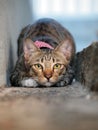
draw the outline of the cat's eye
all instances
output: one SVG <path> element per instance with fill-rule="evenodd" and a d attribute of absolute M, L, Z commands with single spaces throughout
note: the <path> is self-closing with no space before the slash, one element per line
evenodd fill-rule
<path fill-rule="evenodd" d="M 55 64 L 53 68 L 56 69 L 57 69 L 61 68 L 61 64 L 57 63 L 58 64 Z"/>
<path fill-rule="evenodd" d="M 42 65 L 40 64 L 35 64 L 34 66 L 38 69 L 42 69 Z"/>

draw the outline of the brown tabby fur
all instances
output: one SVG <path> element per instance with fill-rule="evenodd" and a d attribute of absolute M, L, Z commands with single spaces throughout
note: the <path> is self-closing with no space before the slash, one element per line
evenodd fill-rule
<path fill-rule="evenodd" d="M 62 26 L 56 21 L 55 20 L 46 18 L 47 19 L 41 19 L 36 22 L 32 25 L 29 25 L 22 30 L 19 37 L 18 42 L 18 60 L 16 64 L 15 68 L 11 76 L 10 81 L 11 79 L 11 84 L 15 86 L 37 87 L 42 86 L 48 86 L 46 87 L 53 86 L 62 86 L 67 85 L 71 83 L 74 76 L 73 66 L 75 51 L 75 46 L 73 38 L 71 34 Z M 40 48 L 40 49 L 34 45 L 34 43 L 36 40 L 43 41 L 49 44 L 54 48 L 53 50 L 48 48 Z M 26 84 L 24 83 L 26 80 Z M 30 82 L 29 80 L 30 78 Z"/>

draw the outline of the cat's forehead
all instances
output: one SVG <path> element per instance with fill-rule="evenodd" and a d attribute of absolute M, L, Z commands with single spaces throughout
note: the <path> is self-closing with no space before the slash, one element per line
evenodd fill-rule
<path fill-rule="evenodd" d="M 31 64 L 36 63 L 34 64 L 39 63 L 45 63 L 46 64 L 55 63 L 59 62 L 57 63 L 63 63 L 64 64 L 65 63 L 65 59 L 59 54 L 58 53 L 54 53 L 53 51 L 49 52 L 39 52 L 35 54 L 37 55 L 32 54 L 34 55 L 32 56 L 30 62 L 31 60 Z"/>
<path fill-rule="evenodd" d="M 39 59 L 38 57 L 39 61 L 43 62 L 47 62 L 47 64 L 50 62 L 54 62 L 52 63 L 58 62 L 62 62 L 63 60 L 61 56 L 59 55 L 54 54 L 56 53 L 51 52 L 49 53 L 45 53 L 42 55 L 40 55 Z"/>
<path fill-rule="evenodd" d="M 48 61 L 52 60 L 53 56 L 51 53 L 46 53 L 41 57 L 42 59 L 43 60 Z"/>

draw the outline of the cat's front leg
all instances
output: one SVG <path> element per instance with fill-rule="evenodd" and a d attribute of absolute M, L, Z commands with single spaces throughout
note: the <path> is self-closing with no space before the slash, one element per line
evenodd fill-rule
<path fill-rule="evenodd" d="M 58 87 L 63 87 L 71 84 L 74 78 L 74 71 L 73 67 L 72 67 L 69 65 L 66 72 L 63 76 L 61 80 L 55 85 Z"/>
<path fill-rule="evenodd" d="M 26 78 L 28 77 L 24 78 L 20 81 L 21 86 L 26 87 L 37 87 L 38 85 L 38 84 L 34 79 L 30 78 Z"/>
<path fill-rule="evenodd" d="M 22 57 L 18 57 L 20 58 L 18 59 L 15 67 L 13 72 L 11 73 L 10 80 L 12 86 L 21 87 L 37 87 L 38 86 L 37 82 L 33 79 L 29 77 L 27 77 L 27 71 L 25 67 L 24 60 L 25 59 L 21 56 Z"/>

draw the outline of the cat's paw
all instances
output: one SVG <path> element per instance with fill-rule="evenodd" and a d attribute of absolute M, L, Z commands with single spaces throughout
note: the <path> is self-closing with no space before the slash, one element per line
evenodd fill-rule
<path fill-rule="evenodd" d="M 33 79 L 31 78 L 27 78 L 29 79 L 24 79 L 21 81 L 21 85 L 24 87 L 37 87 L 38 86 L 37 82 Z"/>

